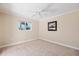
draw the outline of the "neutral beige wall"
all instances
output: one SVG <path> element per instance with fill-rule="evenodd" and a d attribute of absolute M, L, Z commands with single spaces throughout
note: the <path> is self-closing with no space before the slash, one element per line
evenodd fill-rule
<path fill-rule="evenodd" d="M 22 18 L 16 17 L 9 15 L 0 13 L 0 46 L 8 44 L 11 44 L 17 42 L 26 40 L 24 41 L 27 41 L 33 39 L 37 39 L 38 35 L 38 21 L 32 20 L 30 20 L 26 19 L 26 20 Z M 32 22 L 32 31 L 29 31 L 23 30 L 24 31 L 18 30 L 17 25 L 17 23 L 21 21 L 28 21 Z"/>
<path fill-rule="evenodd" d="M 79 48 L 79 11 L 74 11 L 76 12 L 73 12 L 69 14 L 65 14 L 65 15 L 52 18 L 49 19 L 45 21 L 40 21 L 39 26 L 39 38 L 47 40 L 56 42 L 60 43 L 74 47 Z M 57 20 L 57 25 L 58 23 L 57 28 L 58 28 L 57 31 L 48 31 L 48 27 L 47 29 L 48 25 L 48 21 L 54 21 L 52 20 Z"/>
<path fill-rule="evenodd" d="M 48 19 L 49 20 L 39 21 L 39 22 L 35 20 L 30 20 L 26 19 L 26 20 L 25 19 L 12 16 L 0 13 L 0 46 L 13 43 L 21 41 L 25 41 L 23 40 L 27 41 L 33 39 L 39 39 L 37 38 L 45 39 L 51 41 L 53 41 L 69 45 L 75 47 L 79 48 L 79 25 L 78 27 L 79 23 L 79 11 L 77 11 L 75 12 L 61 16 L 56 17 Z M 20 21 L 24 21 L 22 20 L 26 21 L 30 21 L 32 22 L 32 31 L 22 31 L 18 30 L 17 25 L 17 23 Z M 58 30 L 56 31 L 52 31 L 52 32 L 47 30 L 49 29 L 47 28 L 48 26 L 48 21 L 54 21 L 52 20 L 57 20 L 57 24 L 59 24 L 57 26 Z"/>

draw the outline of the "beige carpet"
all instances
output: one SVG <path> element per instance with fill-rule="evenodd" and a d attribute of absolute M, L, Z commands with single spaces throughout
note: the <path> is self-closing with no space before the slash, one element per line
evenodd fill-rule
<path fill-rule="evenodd" d="M 28 42 L 14 46 L 0 49 L 0 55 L 3 56 L 67 56 L 65 55 L 69 56 L 73 55 L 74 57 L 75 55 L 78 56 L 79 55 L 79 51 L 72 49 L 68 48 L 58 45 L 45 41 L 41 40 L 35 40 Z"/>

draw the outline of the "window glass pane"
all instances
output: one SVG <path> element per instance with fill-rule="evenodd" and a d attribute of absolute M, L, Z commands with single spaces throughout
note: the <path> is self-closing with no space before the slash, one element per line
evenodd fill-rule
<path fill-rule="evenodd" d="M 32 23 L 30 22 L 21 22 L 17 24 L 18 29 L 21 30 L 31 30 L 32 28 Z"/>

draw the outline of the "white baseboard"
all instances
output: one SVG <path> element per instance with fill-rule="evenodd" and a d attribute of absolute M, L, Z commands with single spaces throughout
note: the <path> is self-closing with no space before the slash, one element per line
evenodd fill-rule
<path fill-rule="evenodd" d="M 57 42 L 51 40 L 40 38 L 39 39 L 43 40 L 56 44 L 66 47 L 77 50 L 79 50 L 79 48 L 77 47 L 72 46 L 65 44 Z"/>
<path fill-rule="evenodd" d="M 75 47 L 65 44 L 57 42 L 51 40 L 40 38 L 39 39 L 47 41 L 53 43 L 66 47 L 71 48 L 77 50 L 79 50 L 79 48 Z M 4 45 L 0 46 L 0 48 L 12 46 L 20 44 L 27 42 L 34 40 L 38 40 L 36 39 L 32 39 L 28 40 L 20 41 L 17 42 Z"/>
<path fill-rule="evenodd" d="M 34 40 L 38 40 L 36 39 L 30 39 L 28 40 L 20 41 L 8 44 L 0 46 L 0 48 L 12 46 L 20 44 L 27 42 Z"/>

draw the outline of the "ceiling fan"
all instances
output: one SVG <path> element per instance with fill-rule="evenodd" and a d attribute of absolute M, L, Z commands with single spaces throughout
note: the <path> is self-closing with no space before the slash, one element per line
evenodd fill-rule
<path fill-rule="evenodd" d="M 38 16 L 43 18 L 43 17 L 47 15 L 46 13 L 48 13 L 49 11 L 49 13 L 53 11 L 52 9 L 51 11 L 50 7 L 53 5 L 51 4 L 50 3 L 47 7 L 41 10 L 37 11 L 36 10 L 34 15 L 31 16 L 33 17 Z"/>

